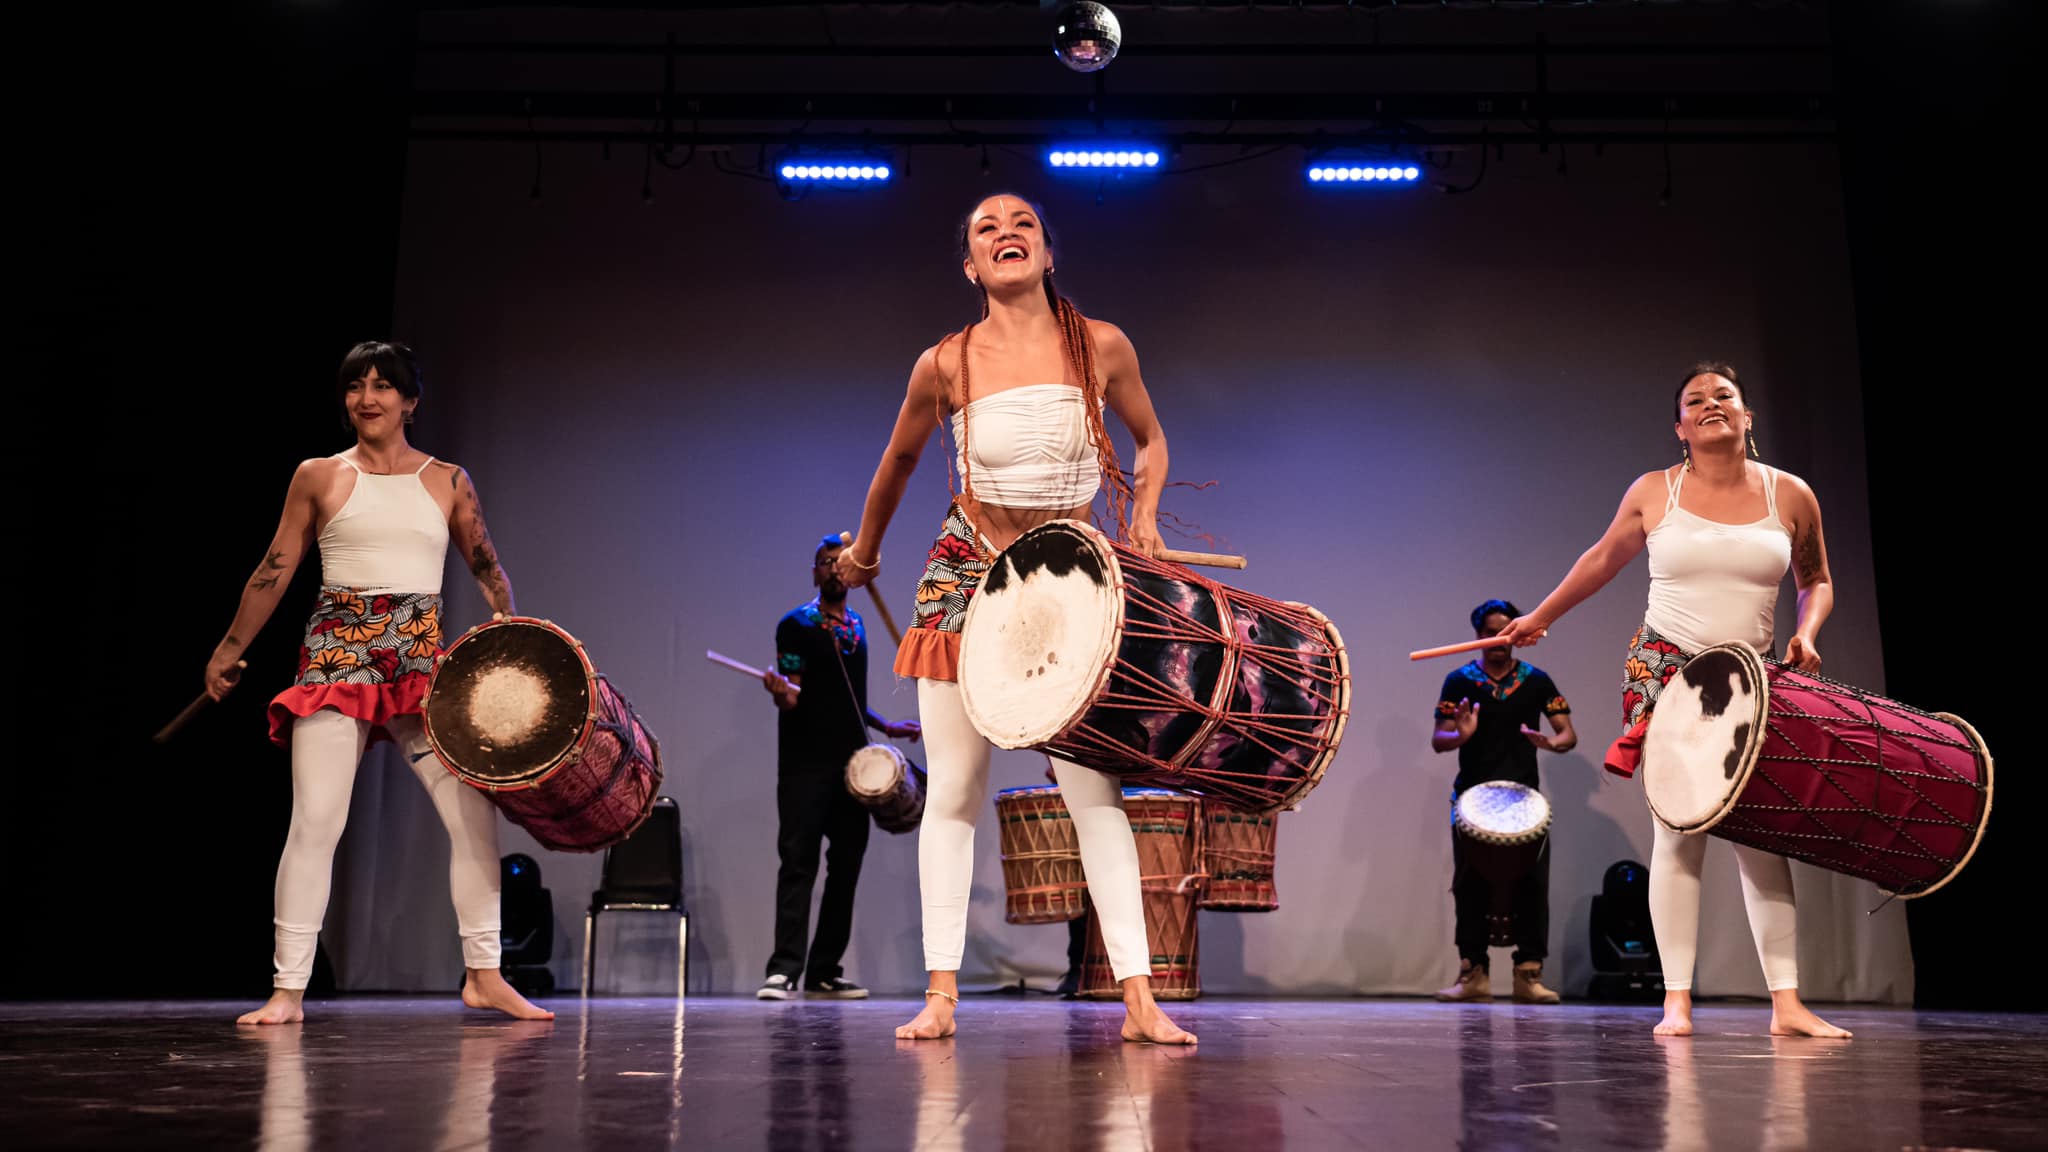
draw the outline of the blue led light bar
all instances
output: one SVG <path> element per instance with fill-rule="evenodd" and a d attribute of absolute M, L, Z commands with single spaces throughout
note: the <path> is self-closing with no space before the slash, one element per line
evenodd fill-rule
<path fill-rule="evenodd" d="M 827 184 L 866 185 L 884 183 L 893 177 L 893 169 L 885 162 L 881 162 L 872 157 L 840 158 L 812 157 L 793 157 L 782 162 L 777 169 L 780 180 L 792 184 Z"/>
<path fill-rule="evenodd" d="M 1164 157 L 1158 149 L 1141 145 L 1121 144 L 1090 144 L 1086 146 L 1055 145 L 1046 152 L 1046 161 L 1050 167 L 1063 170 L 1105 170 L 1142 171 L 1158 169 Z"/>
<path fill-rule="evenodd" d="M 1423 175 L 1417 166 L 1407 164 L 1318 162 L 1309 166 L 1306 171 L 1310 183 L 1327 184 L 1414 184 Z"/>

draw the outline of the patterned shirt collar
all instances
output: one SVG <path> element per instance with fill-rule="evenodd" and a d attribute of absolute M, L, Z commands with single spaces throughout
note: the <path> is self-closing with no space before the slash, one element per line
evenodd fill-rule
<path fill-rule="evenodd" d="M 1469 662 L 1459 670 L 1462 675 L 1488 691 L 1495 700 L 1504 700 L 1514 693 L 1533 670 L 1532 666 L 1517 659 L 1507 677 L 1497 681 L 1487 673 L 1480 661 Z"/>
<path fill-rule="evenodd" d="M 806 624 L 824 629 L 836 639 L 842 651 L 849 655 L 856 651 L 864 640 L 864 627 L 858 614 L 849 608 L 845 609 L 845 619 L 838 619 L 824 611 L 818 597 L 798 608 L 798 612 Z"/>

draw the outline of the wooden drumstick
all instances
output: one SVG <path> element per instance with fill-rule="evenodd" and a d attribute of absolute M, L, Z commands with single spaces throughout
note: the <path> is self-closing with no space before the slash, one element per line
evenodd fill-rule
<path fill-rule="evenodd" d="M 708 660 L 745 674 L 757 680 L 765 680 L 766 672 L 712 650 L 707 650 L 705 655 Z M 791 688 L 795 691 L 800 691 L 800 685 L 792 683 Z"/>
<path fill-rule="evenodd" d="M 1164 549 L 1157 558 L 1173 563 L 1226 568 L 1243 570 L 1247 567 L 1247 558 L 1241 555 L 1213 553 L 1172 549 Z"/>
<path fill-rule="evenodd" d="M 164 744 L 190 721 L 213 700 L 208 692 L 202 692 L 151 738 L 154 744 Z M 234 680 L 238 681 L 240 671 L 246 669 L 248 663 L 244 660 L 238 660 L 236 664 L 237 674 Z"/>
<path fill-rule="evenodd" d="M 891 611 L 884 599 L 873 583 L 868 583 L 867 587 L 874 606 L 893 642 L 900 647 L 902 636 L 901 630 L 894 619 Z M 852 544 L 852 533 L 843 530 L 838 536 L 843 548 Z"/>
<path fill-rule="evenodd" d="M 1495 647 L 1508 646 L 1501 643 L 1497 637 L 1489 637 L 1438 647 L 1409 652 L 1410 661 L 1415 661 Z M 1547 631 L 1537 635 L 1547 635 Z"/>

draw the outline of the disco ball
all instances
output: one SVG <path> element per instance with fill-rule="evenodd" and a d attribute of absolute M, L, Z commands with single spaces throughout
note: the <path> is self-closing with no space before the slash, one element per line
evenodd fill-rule
<path fill-rule="evenodd" d="M 1102 3 L 1079 2 L 1065 5 L 1057 12 L 1054 36 L 1055 53 L 1064 65 L 1075 71 L 1085 73 L 1098 71 L 1113 61 L 1120 47 L 1121 35 L 1120 25 L 1114 13 Z"/>

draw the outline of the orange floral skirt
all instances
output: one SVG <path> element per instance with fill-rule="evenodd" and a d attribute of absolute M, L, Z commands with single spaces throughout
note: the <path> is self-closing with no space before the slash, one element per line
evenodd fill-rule
<path fill-rule="evenodd" d="M 440 649 L 442 605 L 440 595 L 423 593 L 364 593 L 344 588 L 323 588 L 305 632 L 294 685 L 274 697 L 268 710 L 271 740 L 288 747 L 293 721 L 327 707 L 372 725 L 374 738 L 390 738 L 383 725 L 396 716 L 420 713 Z"/>
<path fill-rule="evenodd" d="M 960 635 L 969 603 L 994 559 L 956 501 L 952 504 L 928 556 L 928 565 L 917 587 L 914 624 L 899 644 L 893 670 L 900 676 L 948 681 L 956 681 Z"/>

